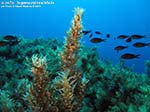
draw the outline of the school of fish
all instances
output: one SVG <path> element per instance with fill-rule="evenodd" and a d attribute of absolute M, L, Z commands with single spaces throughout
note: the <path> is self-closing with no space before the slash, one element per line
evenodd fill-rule
<path fill-rule="evenodd" d="M 100 35 L 103 35 L 103 33 L 99 31 L 92 32 L 92 30 L 83 30 L 81 33 L 84 35 L 82 36 L 89 35 L 90 42 L 95 44 L 103 42 L 106 42 L 106 40 L 108 38 L 112 37 L 110 36 L 112 35 L 108 34 L 105 35 L 106 39 L 104 39 L 100 37 L 102 36 Z M 126 43 L 129 43 L 133 41 L 134 43 L 134 40 L 139 40 L 143 38 L 146 38 L 146 35 L 132 34 L 134 35 L 118 35 L 115 39 L 114 37 L 114 41 L 116 39 L 121 40 L 125 40 Z M 128 53 L 124 53 L 126 54 L 123 54 L 119 57 L 122 59 L 130 59 L 139 58 L 140 54 Z M 131 45 L 136 48 L 140 48 L 148 46 L 150 46 L 150 42 L 145 42 L 147 43 L 139 41 L 137 42 L 136 42 L 133 44 Z M 128 48 L 130 47 L 126 45 L 118 45 L 113 49 L 116 50 L 118 52 Z M 96 35 L 96 37 L 94 36 L 92 35 Z"/>

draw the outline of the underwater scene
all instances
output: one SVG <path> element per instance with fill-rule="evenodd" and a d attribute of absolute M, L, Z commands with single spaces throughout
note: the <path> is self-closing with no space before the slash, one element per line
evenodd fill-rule
<path fill-rule="evenodd" d="M 150 112 L 150 0 L 1 0 L 0 3 L 0 112 Z"/>

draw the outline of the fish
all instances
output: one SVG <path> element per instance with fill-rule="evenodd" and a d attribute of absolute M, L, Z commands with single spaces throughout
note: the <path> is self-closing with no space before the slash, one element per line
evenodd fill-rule
<path fill-rule="evenodd" d="M 106 37 L 109 38 L 110 38 L 110 34 L 107 34 Z"/>
<path fill-rule="evenodd" d="M 89 36 L 90 39 L 93 35 L 93 34 L 92 32 Z"/>
<path fill-rule="evenodd" d="M 133 44 L 134 47 L 139 48 L 147 46 L 150 46 L 150 43 L 137 42 Z"/>
<path fill-rule="evenodd" d="M 90 41 L 93 43 L 97 43 L 104 42 L 106 40 L 104 39 L 103 39 L 95 37 L 96 38 L 92 38 Z"/>
<path fill-rule="evenodd" d="M 9 42 L 5 41 L 0 41 L 0 46 L 5 46 L 9 44 Z"/>
<path fill-rule="evenodd" d="M 120 39 L 124 39 L 129 37 L 126 35 L 120 35 L 116 38 Z"/>
<path fill-rule="evenodd" d="M 5 40 L 9 40 L 9 41 L 13 40 L 17 40 L 17 37 L 12 35 L 7 35 L 3 37 Z"/>
<path fill-rule="evenodd" d="M 140 54 L 134 54 L 130 53 L 126 53 L 120 56 L 122 57 L 120 58 L 125 59 L 130 59 L 139 58 Z"/>
<path fill-rule="evenodd" d="M 9 44 L 10 46 L 14 46 L 20 43 L 21 41 L 22 40 L 18 40 L 14 41 L 10 41 Z"/>
<path fill-rule="evenodd" d="M 132 38 L 130 37 L 126 39 L 126 42 L 131 42 L 132 40 Z"/>
<path fill-rule="evenodd" d="M 94 32 L 99 35 L 102 34 L 101 32 L 97 31 Z"/>
<path fill-rule="evenodd" d="M 83 30 L 81 33 L 84 35 L 86 35 L 90 33 L 92 31 L 90 30 Z"/>
<path fill-rule="evenodd" d="M 127 48 L 129 47 L 127 46 L 117 46 L 113 49 L 116 50 L 118 52 Z"/>
<path fill-rule="evenodd" d="M 133 39 L 140 39 L 145 37 L 145 35 L 139 35 L 136 34 L 129 36 Z"/>

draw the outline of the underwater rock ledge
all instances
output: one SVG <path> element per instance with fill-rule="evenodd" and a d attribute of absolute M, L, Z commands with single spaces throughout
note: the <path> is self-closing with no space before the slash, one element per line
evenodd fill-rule
<path fill-rule="evenodd" d="M 88 110 L 90 112 L 108 112 L 130 111 L 136 111 L 143 112 L 143 110 L 150 111 L 150 87 L 149 85 L 150 81 L 149 74 L 139 74 L 135 73 L 130 70 L 125 68 L 121 62 L 114 66 L 110 62 L 105 63 L 101 61 L 95 48 L 89 48 L 83 45 L 80 49 L 80 53 L 78 53 L 79 60 L 77 65 L 80 70 L 84 75 L 88 81 L 86 86 L 85 95 L 83 99 L 81 108 L 77 111 L 84 112 Z M 29 89 L 33 82 L 33 76 L 29 68 L 31 65 L 27 64 L 32 60 L 30 60 L 33 54 L 40 54 L 47 57 L 47 71 L 51 74 L 47 74 L 48 79 L 53 82 L 58 75 L 58 72 L 61 71 L 61 63 L 59 63 L 61 60 L 58 54 L 63 50 L 63 44 L 59 40 L 55 39 L 49 39 L 45 40 L 43 39 L 27 40 L 23 39 L 20 43 L 10 48 L 7 46 L 0 47 L 0 53 L 5 53 L 2 55 L 0 55 L 0 98 L 0 110 L 5 112 L 12 111 L 18 112 L 20 111 L 27 112 L 31 111 L 30 103 L 28 101 Z M 148 62 L 147 63 L 147 71 L 149 71 L 150 69 Z M 56 92 L 55 95 L 60 94 Z M 6 50 L 8 52 L 3 52 Z M 53 108 L 57 110 L 54 106 Z"/>

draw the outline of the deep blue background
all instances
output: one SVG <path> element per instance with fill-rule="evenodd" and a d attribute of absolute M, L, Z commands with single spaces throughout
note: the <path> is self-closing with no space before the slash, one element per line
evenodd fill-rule
<path fill-rule="evenodd" d="M 105 36 L 108 32 L 111 36 L 105 43 L 96 44 L 90 43 L 88 36 L 85 36 L 82 40 L 85 45 L 98 47 L 99 52 L 100 56 L 102 56 L 104 60 L 109 59 L 115 64 L 119 60 L 119 56 L 124 53 L 130 52 L 132 53 L 141 54 L 140 59 L 127 60 L 126 63 L 129 66 L 134 66 L 136 72 L 144 72 L 145 70 L 144 66 L 145 60 L 150 59 L 150 47 L 136 48 L 132 47 L 132 44 L 136 41 L 129 43 L 127 43 L 122 40 L 114 40 L 118 35 L 123 34 L 129 35 L 134 34 L 138 34 L 145 35 L 148 37 L 137 41 L 146 42 L 150 42 L 150 0 L 52 0 L 56 3 L 53 5 L 48 5 L 41 8 L 0 8 L 0 35 L 5 35 L 10 34 L 21 35 L 26 38 L 34 38 L 41 37 L 46 38 L 50 37 L 53 38 L 57 37 L 64 41 L 65 34 L 65 30 L 66 32 L 70 27 L 73 16 L 73 11 L 74 7 L 81 7 L 85 9 L 85 13 L 83 19 L 83 24 L 85 29 L 90 29 L 94 31 L 98 30 L 103 33 L 102 38 L 106 38 Z M 117 45 L 127 45 L 130 47 L 122 52 L 117 53 L 114 49 Z M 26 0 L 18 0 L 21 1 L 28 1 Z M 3 1 L 8 1 L 6 0 L 0 0 Z M 45 0 L 38 0 L 43 1 Z M 29 0 L 32 1 L 34 0 Z"/>

